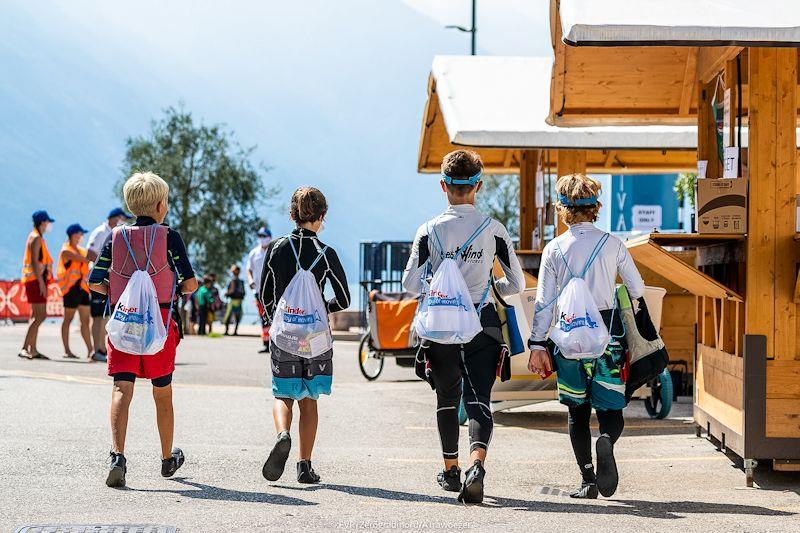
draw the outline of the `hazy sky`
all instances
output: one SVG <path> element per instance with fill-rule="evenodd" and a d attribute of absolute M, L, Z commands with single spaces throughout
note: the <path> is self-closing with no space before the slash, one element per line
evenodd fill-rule
<path fill-rule="evenodd" d="M 247 1 L 147 0 L 106 2 L 98 0 L 5 0 L 0 7 L 0 70 L 7 74 L 0 86 L 0 183 L 6 193 L 0 197 L 0 207 L 11 222 L 0 236 L 0 276 L 17 276 L 31 211 L 45 207 L 58 221 L 48 239 L 51 249 L 59 248 L 65 227 L 74 221 L 93 228 L 117 201 L 110 189 L 119 176 L 125 137 L 146 133 L 149 122 L 164 108 L 182 100 L 199 121 L 227 124 L 244 146 L 258 145 L 254 158 L 273 167 L 265 179 L 283 187 L 278 203 L 263 210 L 276 234 L 291 228 L 283 207 L 296 186 L 310 184 L 322 188 L 332 205 L 323 239 L 338 249 L 352 280 L 356 280 L 359 240 L 411 239 L 417 226 L 442 209 L 444 202 L 433 177 L 416 175 L 416 155 L 430 63 L 434 55 L 469 53 L 469 36 L 443 27 L 447 24 L 469 25 L 470 0 L 359 0 Z M 550 55 L 547 0 L 483 0 L 478 5 L 478 52 L 496 55 Z"/>

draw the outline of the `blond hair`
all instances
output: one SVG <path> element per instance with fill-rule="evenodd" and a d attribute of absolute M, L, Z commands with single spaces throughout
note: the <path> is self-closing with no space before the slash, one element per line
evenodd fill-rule
<path fill-rule="evenodd" d="M 167 202 L 169 191 L 169 186 L 162 178 L 152 172 L 143 172 L 141 173 L 134 173 L 125 183 L 123 189 L 123 194 L 125 202 L 129 211 L 138 216 L 143 215 L 152 215 L 156 214 L 158 202 Z"/>
<path fill-rule="evenodd" d="M 597 220 L 600 207 L 599 197 L 601 192 L 601 183 L 581 173 L 576 173 L 562 176 L 556 181 L 556 192 L 559 197 L 564 196 L 571 204 L 576 200 L 594 197 L 599 199 L 596 203 L 590 205 L 578 206 L 565 205 L 559 200 L 557 204 L 559 217 L 561 217 L 567 225 L 583 222 L 593 222 Z"/>

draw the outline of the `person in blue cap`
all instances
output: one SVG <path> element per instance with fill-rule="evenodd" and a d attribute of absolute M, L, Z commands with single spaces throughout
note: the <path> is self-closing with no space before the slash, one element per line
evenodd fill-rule
<path fill-rule="evenodd" d="M 91 330 L 94 349 L 92 360 L 106 362 L 105 326 L 107 321 L 107 296 L 90 290 L 90 312 L 92 319 Z M 96 261 L 105 244 L 110 240 L 113 228 L 134 218 L 120 207 L 115 207 L 108 212 L 107 220 L 91 231 L 87 240 L 88 258 L 92 261 Z"/>
<path fill-rule="evenodd" d="M 45 210 L 39 210 L 32 213 L 33 228 L 26 241 L 20 282 L 24 289 L 28 302 L 31 306 L 32 310 L 31 320 L 26 333 L 24 344 L 18 355 L 28 359 L 50 359 L 37 350 L 37 341 L 39 328 L 46 318 L 46 306 L 48 290 L 48 284 L 52 279 L 52 267 L 53 261 L 44 238 L 44 234 L 50 231 L 54 221 Z"/>
<path fill-rule="evenodd" d="M 92 341 L 89 324 L 90 320 L 90 293 L 88 285 L 89 265 L 88 250 L 81 246 L 82 237 L 88 232 L 79 224 L 75 223 L 70 225 L 66 230 L 67 238 L 60 251 L 56 273 L 56 280 L 63 296 L 64 314 L 61 330 L 64 353 L 63 357 L 69 359 L 75 359 L 79 358 L 69 348 L 69 328 L 77 311 L 79 315 L 81 335 L 87 348 L 87 356 L 90 360 L 93 354 Z"/>

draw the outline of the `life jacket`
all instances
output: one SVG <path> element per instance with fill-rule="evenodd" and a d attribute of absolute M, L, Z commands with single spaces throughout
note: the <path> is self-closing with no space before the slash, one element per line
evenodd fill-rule
<path fill-rule="evenodd" d="M 76 253 L 85 257 L 87 254 L 87 250 L 79 246 L 75 249 L 68 242 L 63 244 L 56 271 L 56 280 L 61 290 L 62 295 L 67 293 L 76 283 L 80 283 L 80 289 L 88 293 L 89 289 L 87 282 L 89 273 L 89 263 L 75 260 L 65 260 L 63 253 L 65 251 Z M 70 266 L 65 266 L 68 261 Z"/>
<path fill-rule="evenodd" d="M 32 281 L 37 279 L 37 274 L 34 270 L 34 266 L 31 255 L 31 242 L 37 237 L 41 237 L 41 250 L 40 254 L 41 258 L 40 263 L 44 266 L 44 273 L 51 272 L 53 261 L 44 238 L 38 231 L 34 229 L 27 238 L 24 254 L 21 278 L 21 283 Z"/>
<path fill-rule="evenodd" d="M 116 304 L 125 288 L 132 274 L 137 270 L 136 263 L 148 272 L 156 289 L 157 299 L 160 304 L 169 304 L 172 298 L 175 279 L 175 275 L 170 267 L 167 256 L 167 241 L 168 227 L 158 224 L 143 226 L 125 226 L 114 228 L 112 235 L 112 258 L 108 276 L 109 282 L 109 303 L 112 308 Z M 123 231 L 127 233 L 128 239 L 136 260 L 134 261 L 122 236 Z M 147 251 L 153 243 L 149 263 L 147 256 Z"/>

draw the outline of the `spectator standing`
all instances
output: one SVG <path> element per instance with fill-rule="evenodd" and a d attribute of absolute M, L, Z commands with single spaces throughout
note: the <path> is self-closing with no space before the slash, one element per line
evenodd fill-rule
<path fill-rule="evenodd" d="M 107 355 L 105 337 L 105 327 L 107 320 L 107 295 L 90 290 L 90 301 L 91 331 L 94 349 L 92 359 L 98 361 L 106 361 Z M 90 232 L 87 242 L 87 256 L 90 261 L 96 261 L 105 245 L 109 242 L 114 228 L 134 218 L 119 206 L 110 210 L 106 220 Z"/>
<path fill-rule="evenodd" d="M 51 230 L 53 220 L 44 209 L 32 213 L 33 229 L 27 238 L 24 252 L 22 272 L 20 282 L 23 286 L 28 301 L 32 309 L 32 313 L 23 346 L 17 356 L 29 359 L 50 359 L 45 355 L 39 352 L 37 348 L 38 329 L 46 317 L 47 285 L 52 276 L 52 265 L 53 261 L 43 235 Z"/>
<path fill-rule="evenodd" d="M 247 265 L 246 274 L 249 287 L 256 293 L 261 286 L 262 274 L 267 249 L 272 239 L 272 235 L 269 229 L 265 227 L 260 227 L 257 232 L 259 244 L 249 252 L 247 259 Z M 269 323 L 264 309 L 257 296 L 256 298 L 256 304 L 262 325 L 262 337 L 263 347 L 258 353 L 269 353 Z"/>
<path fill-rule="evenodd" d="M 69 226 L 66 231 L 67 239 L 60 251 L 56 273 L 58 283 L 63 298 L 64 314 L 61 329 L 61 333 L 64 350 L 63 358 L 72 359 L 78 358 L 71 350 L 69 346 L 69 328 L 76 313 L 79 317 L 81 335 L 87 348 L 87 357 L 92 360 L 93 354 L 93 347 L 89 324 L 90 320 L 90 293 L 88 285 L 89 265 L 88 250 L 80 245 L 83 237 L 88 232 L 78 223 Z"/>
<path fill-rule="evenodd" d="M 230 271 L 232 277 L 228 284 L 225 295 L 228 300 L 226 311 L 224 318 L 225 331 L 225 335 L 229 335 L 229 327 L 231 319 L 234 318 L 234 327 L 233 336 L 238 335 L 238 329 L 242 316 L 242 304 L 245 293 L 244 281 L 240 277 L 240 269 L 238 265 L 232 265 Z"/>

